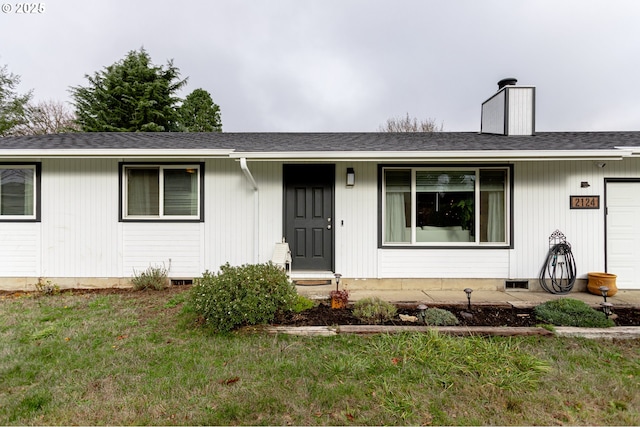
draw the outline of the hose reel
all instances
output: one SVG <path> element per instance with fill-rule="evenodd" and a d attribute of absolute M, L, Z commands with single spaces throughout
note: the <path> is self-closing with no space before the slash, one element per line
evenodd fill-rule
<path fill-rule="evenodd" d="M 564 234 L 557 229 L 549 238 L 549 250 L 544 264 L 541 269 L 539 277 L 539 282 L 542 288 L 548 292 L 555 294 L 568 294 L 572 289 L 576 279 L 576 269 L 575 260 L 571 249 L 571 245 L 567 242 Z"/>

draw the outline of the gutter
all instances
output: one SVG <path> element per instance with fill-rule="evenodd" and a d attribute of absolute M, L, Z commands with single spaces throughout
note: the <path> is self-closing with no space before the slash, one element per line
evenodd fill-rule
<path fill-rule="evenodd" d="M 255 234 L 254 239 L 255 243 L 254 252 L 254 263 L 260 263 L 260 222 L 259 195 L 259 188 L 251 172 L 248 167 L 247 162 L 245 157 L 240 158 L 240 165 L 241 169 L 245 176 L 251 184 L 253 188 L 254 192 L 254 226 Z"/>
<path fill-rule="evenodd" d="M 218 158 L 228 158 L 233 151 L 228 149 L 149 149 L 127 148 L 125 149 L 15 149 L 0 149 L 0 158 L 17 158 L 26 159 L 35 158 L 39 159 L 50 158 L 105 158 L 128 159 L 165 159 Z"/>
<path fill-rule="evenodd" d="M 245 175 L 252 185 L 254 190 L 256 193 L 259 189 L 257 184 L 249 169 L 248 168 L 246 158 L 242 157 L 244 158 L 240 158 L 240 165 L 241 169 Z"/>
<path fill-rule="evenodd" d="M 630 157 L 635 154 L 634 150 L 622 149 L 612 149 L 608 150 L 488 150 L 434 151 L 302 151 L 276 152 L 233 152 L 229 154 L 229 158 L 240 158 L 265 161 L 280 161 L 287 160 L 310 161 L 328 161 L 347 160 L 382 162 L 391 160 L 398 161 L 421 161 L 426 160 L 433 162 L 469 161 L 473 162 L 482 161 L 504 161 L 595 160 L 604 160 L 608 161 L 621 160 L 626 157 Z"/>

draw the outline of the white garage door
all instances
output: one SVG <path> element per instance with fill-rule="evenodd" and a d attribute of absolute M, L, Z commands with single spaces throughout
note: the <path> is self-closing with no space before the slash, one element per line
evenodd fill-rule
<path fill-rule="evenodd" d="M 607 228 L 607 272 L 617 275 L 616 285 L 620 289 L 640 289 L 640 182 L 608 182 L 606 188 Z"/>

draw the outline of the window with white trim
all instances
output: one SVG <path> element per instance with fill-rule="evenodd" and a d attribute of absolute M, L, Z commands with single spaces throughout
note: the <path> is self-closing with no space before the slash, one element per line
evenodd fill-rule
<path fill-rule="evenodd" d="M 382 244 L 386 246 L 471 246 L 475 245 L 504 247 L 509 244 L 510 167 L 382 167 Z"/>
<path fill-rule="evenodd" d="M 38 210 L 37 206 L 38 200 L 38 166 L 34 164 L 30 165 L 17 164 L 13 165 L 0 165 L 0 221 L 21 221 L 38 220 Z"/>
<path fill-rule="evenodd" d="M 121 171 L 122 181 L 121 191 L 123 200 L 121 216 L 123 220 L 173 220 L 198 221 L 202 220 L 202 187 L 203 183 L 202 174 L 202 164 L 170 164 L 162 165 L 140 164 L 124 164 Z"/>

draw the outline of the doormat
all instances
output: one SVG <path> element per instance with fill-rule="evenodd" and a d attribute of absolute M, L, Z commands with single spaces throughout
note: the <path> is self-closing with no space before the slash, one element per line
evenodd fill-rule
<path fill-rule="evenodd" d="M 319 279 L 317 280 L 294 280 L 294 284 L 297 286 L 316 286 L 329 285 L 333 282 L 329 279 Z"/>

